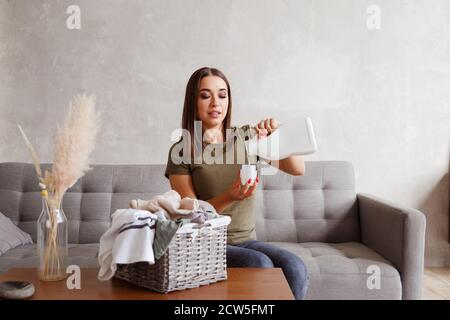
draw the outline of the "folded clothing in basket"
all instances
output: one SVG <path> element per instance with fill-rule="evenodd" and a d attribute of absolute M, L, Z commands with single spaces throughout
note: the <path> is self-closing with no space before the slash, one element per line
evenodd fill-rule
<path fill-rule="evenodd" d="M 162 220 L 158 220 L 156 226 L 155 241 L 153 242 L 153 246 L 154 256 L 156 260 L 163 256 L 165 252 L 173 237 L 183 223 L 182 221 Z"/>
<path fill-rule="evenodd" d="M 206 201 L 191 198 L 187 197 L 181 198 L 180 194 L 174 190 L 170 190 L 161 195 L 158 195 L 149 200 L 138 199 L 130 201 L 129 207 L 132 208 L 150 211 L 158 216 L 158 221 L 156 227 L 156 231 L 155 240 L 153 244 L 155 259 L 158 259 L 163 256 L 172 238 L 180 226 L 186 223 L 194 223 L 203 224 L 207 221 L 219 217 L 214 207 Z"/>
<path fill-rule="evenodd" d="M 130 202 L 129 207 L 143 210 L 147 210 L 158 215 L 161 220 L 167 219 L 172 220 L 185 219 L 189 219 L 189 222 L 199 223 L 203 224 L 207 220 L 217 218 L 218 214 L 212 205 L 205 201 L 186 197 L 182 199 L 179 193 L 174 190 L 171 190 L 161 195 L 158 195 L 149 200 L 145 200 L 137 199 Z"/>
<path fill-rule="evenodd" d="M 228 224 L 229 220 L 217 219 L 221 217 L 212 205 L 205 201 L 186 197 L 182 199 L 176 191 L 172 190 L 148 200 L 131 200 L 129 209 L 118 209 L 112 216 L 112 225 L 100 239 L 99 261 L 100 269 L 98 276 L 99 280 L 110 280 L 114 275 L 118 264 L 128 264 L 136 262 L 147 262 L 151 264 L 164 255 L 173 237 L 179 229 L 182 232 L 191 232 L 195 235 L 198 230 L 194 227 L 201 225 L 214 227 L 218 224 Z"/>
<path fill-rule="evenodd" d="M 113 277 L 118 264 L 126 264 L 143 261 L 153 264 L 155 260 L 152 246 L 155 234 L 157 216 L 145 210 L 127 209 L 119 209 L 114 212 L 112 216 L 112 226 L 101 236 L 100 241 L 99 254 L 98 259 L 100 267 L 98 276 L 99 280 L 108 280 Z"/>

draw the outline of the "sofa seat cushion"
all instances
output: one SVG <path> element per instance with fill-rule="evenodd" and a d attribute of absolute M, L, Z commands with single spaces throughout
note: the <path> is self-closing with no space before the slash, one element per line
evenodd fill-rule
<path fill-rule="evenodd" d="M 309 276 L 309 287 L 306 299 L 401 299 L 402 295 L 402 289 L 400 275 L 397 269 L 388 261 L 373 250 L 360 243 L 355 242 L 339 243 L 331 243 L 309 242 L 301 243 L 279 242 L 269 242 L 272 244 L 292 252 L 299 256 L 304 262 L 307 268 Z M 380 285 L 379 289 L 367 284 L 373 284 L 374 273 L 374 269 L 379 270 L 380 278 Z"/>
<path fill-rule="evenodd" d="M 10 250 L 0 257 L 0 273 L 4 273 L 11 268 L 33 268 L 37 266 L 36 244 L 30 244 L 26 245 L 23 245 Z M 98 268 L 98 256 L 99 244 L 94 243 L 92 244 L 69 244 L 69 250 L 68 265 L 77 265 L 82 268 Z"/>

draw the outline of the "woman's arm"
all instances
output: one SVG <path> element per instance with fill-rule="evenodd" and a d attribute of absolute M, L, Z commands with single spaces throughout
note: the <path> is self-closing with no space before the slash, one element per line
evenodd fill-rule
<path fill-rule="evenodd" d="M 271 160 L 266 160 L 269 164 L 281 170 L 282 171 L 295 176 L 304 175 L 305 173 L 305 164 L 302 156 L 300 155 L 295 155 L 281 160 L 277 160 L 269 161 Z"/>
<path fill-rule="evenodd" d="M 304 175 L 305 171 L 305 166 L 303 158 L 301 155 L 294 155 L 281 160 L 275 160 L 271 161 L 266 159 L 263 159 L 271 165 L 289 174 L 296 176 L 300 175 Z M 259 137 L 270 135 L 273 131 L 277 129 L 279 125 L 278 121 L 272 118 L 260 121 L 255 128 Z"/>
<path fill-rule="evenodd" d="M 171 187 L 171 189 L 175 190 L 180 196 L 182 198 L 187 197 L 195 199 L 197 198 L 194 188 L 191 175 L 185 174 L 171 174 L 170 176 L 169 174 L 169 179 Z"/>
<path fill-rule="evenodd" d="M 215 208 L 218 213 L 222 213 L 230 204 L 234 202 L 234 201 L 231 197 L 228 192 L 225 192 L 215 197 L 208 200 L 206 201 L 209 203 Z"/>
<path fill-rule="evenodd" d="M 224 192 L 213 198 L 206 200 L 208 202 L 215 208 L 218 213 L 220 213 L 233 202 L 238 200 L 242 200 L 252 195 L 256 189 L 259 181 L 258 177 L 252 187 L 250 184 L 250 180 L 245 186 L 241 186 L 241 181 L 238 173 L 238 176 L 229 188 Z M 170 175 L 169 178 L 171 188 L 180 194 L 181 198 L 188 197 L 193 198 L 197 198 L 193 185 L 192 179 L 191 175 Z"/>
<path fill-rule="evenodd" d="M 251 186 L 252 181 L 249 179 L 246 184 L 242 186 L 240 176 L 238 171 L 237 177 L 234 181 L 225 192 L 211 199 L 207 200 L 210 204 L 214 206 L 217 212 L 220 213 L 229 205 L 235 201 L 239 201 L 251 196 L 255 191 L 259 183 L 259 178 L 258 176 Z"/>
<path fill-rule="evenodd" d="M 170 175 L 169 178 L 171 188 L 180 194 L 181 198 L 188 197 L 193 198 L 197 198 L 193 185 L 192 179 L 191 175 Z M 234 201 L 231 197 L 227 191 L 217 196 L 208 200 L 207 201 L 215 208 L 218 213 L 220 213 L 230 204 Z"/>

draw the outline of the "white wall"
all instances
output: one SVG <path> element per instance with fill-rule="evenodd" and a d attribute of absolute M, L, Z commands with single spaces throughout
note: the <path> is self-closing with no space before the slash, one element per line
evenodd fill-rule
<path fill-rule="evenodd" d="M 166 163 L 170 133 L 179 126 L 186 82 L 193 71 L 202 66 L 213 66 L 222 70 L 230 79 L 234 103 L 234 124 L 255 123 L 266 116 L 286 121 L 294 115 L 309 115 L 314 122 L 320 150 L 306 160 L 350 160 L 355 166 L 358 192 L 368 192 L 424 211 L 427 217 L 426 264 L 430 266 L 450 265 L 449 220 L 450 72 L 450 2 L 445 0 L 417 1 L 381 0 L 368 1 L 360 0 L 240 0 L 215 1 L 203 0 L 166 1 L 132 0 L 72 0 L 68 1 L 0 0 L 0 161 L 31 161 L 16 127 L 19 122 L 32 139 L 43 162 L 51 161 L 52 134 L 66 113 L 68 101 L 74 94 L 85 91 L 96 94 L 99 108 L 103 111 L 103 126 L 93 158 L 93 163 Z M 74 3 L 81 8 L 81 30 L 68 30 L 66 8 Z M 377 4 L 381 10 L 381 30 L 371 30 L 366 26 L 368 5 Z"/>

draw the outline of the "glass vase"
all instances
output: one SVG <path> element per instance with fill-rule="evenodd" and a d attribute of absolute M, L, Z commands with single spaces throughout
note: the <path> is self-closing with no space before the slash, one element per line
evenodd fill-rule
<path fill-rule="evenodd" d="M 66 274 L 68 251 L 68 221 L 62 209 L 62 202 L 51 201 L 47 198 L 42 197 L 42 211 L 37 222 L 37 242 L 38 264 L 38 276 L 41 281 L 57 281 L 66 278 Z"/>

